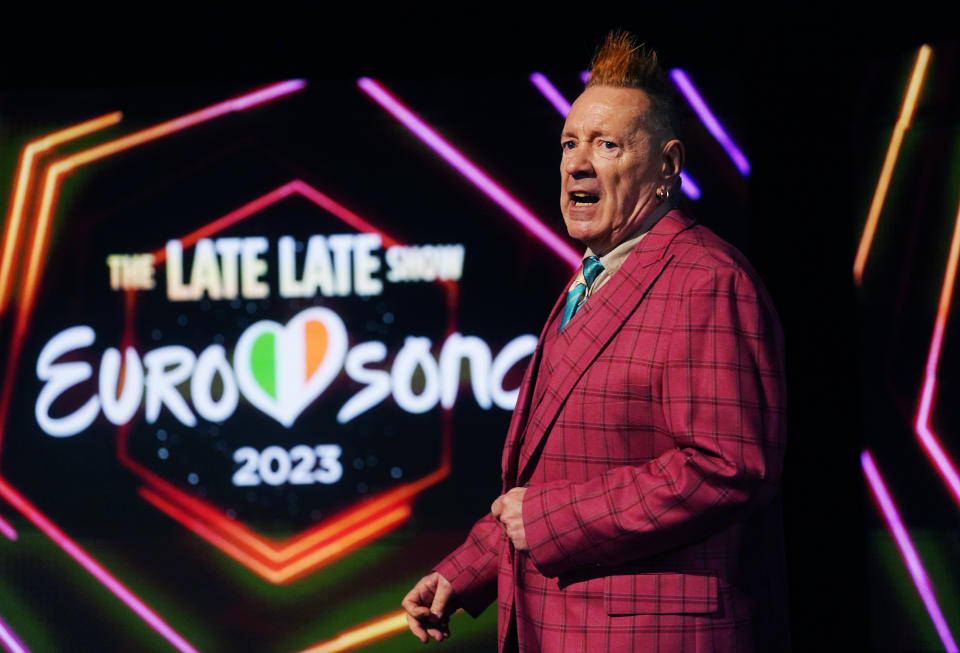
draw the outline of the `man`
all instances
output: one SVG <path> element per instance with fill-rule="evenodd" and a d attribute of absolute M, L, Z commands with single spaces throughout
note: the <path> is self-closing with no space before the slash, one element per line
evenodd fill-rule
<path fill-rule="evenodd" d="M 423 641 L 448 637 L 447 618 L 458 606 L 475 616 L 497 598 L 500 650 L 543 651 L 767 652 L 787 649 L 781 530 L 777 494 L 785 441 L 785 405 L 781 331 L 771 301 L 751 266 L 737 250 L 675 209 L 685 148 L 675 137 L 669 89 L 654 54 L 645 54 L 630 35 L 611 34 L 594 59 L 588 87 L 572 106 L 561 137 L 561 209 L 569 234 L 587 245 L 584 264 L 550 314 L 522 384 L 503 453 L 503 492 L 458 548 L 415 586 L 403 601 L 411 631 Z"/>

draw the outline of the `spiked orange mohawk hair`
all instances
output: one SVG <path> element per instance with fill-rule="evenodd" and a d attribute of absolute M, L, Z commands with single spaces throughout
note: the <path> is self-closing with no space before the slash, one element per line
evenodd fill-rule
<path fill-rule="evenodd" d="M 656 52 L 648 49 L 631 33 L 618 30 L 610 31 L 592 59 L 587 88 L 595 86 L 609 86 L 642 89 L 652 101 L 645 121 L 650 132 L 665 140 L 676 137 L 677 121 L 672 89 L 660 65 Z"/>

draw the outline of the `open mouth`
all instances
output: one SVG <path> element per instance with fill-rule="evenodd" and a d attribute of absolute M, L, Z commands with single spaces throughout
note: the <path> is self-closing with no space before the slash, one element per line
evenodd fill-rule
<path fill-rule="evenodd" d="M 582 191 L 578 191 L 569 194 L 571 200 L 575 206 L 589 206 L 599 202 L 599 196 L 593 195 Z"/>

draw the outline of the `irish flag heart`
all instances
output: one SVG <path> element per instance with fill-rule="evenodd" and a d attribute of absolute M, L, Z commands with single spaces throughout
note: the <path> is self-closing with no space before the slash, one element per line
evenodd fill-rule
<path fill-rule="evenodd" d="M 337 314 L 323 307 L 311 307 L 300 312 L 284 325 L 268 320 L 256 322 L 246 329 L 237 342 L 233 363 L 238 385 L 245 398 L 259 409 L 288 428 L 292 426 L 302 411 L 326 389 L 342 368 L 347 348 L 347 334 L 344 324 Z"/>

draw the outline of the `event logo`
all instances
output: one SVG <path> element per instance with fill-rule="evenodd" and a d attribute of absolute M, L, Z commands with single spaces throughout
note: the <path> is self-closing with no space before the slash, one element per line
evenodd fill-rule
<path fill-rule="evenodd" d="M 247 328 L 238 340 L 234 355 L 234 367 L 237 382 L 242 393 L 257 408 L 289 428 L 306 407 L 322 394 L 342 368 L 347 349 L 347 334 L 342 320 L 331 310 L 320 307 L 313 307 L 300 312 L 284 326 L 269 320 L 260 321 Z"/>
<path fill-rule="evenodd" d="M 93 328 L 84 325 L 69 327 L 51 338 L 41 351 L 36 365 L 38 379 L 44 383 L 34 404 L 37 423 L 49 436 L 62 437 L 74 436 L 90 427 L 100 412 L 114 425 L 128 424 L 143 402 L 147 424 L 155 423 L 165 407 L 184 427 L 198 426 L 194 411 L 209 422 L 221 423 L 234 414 L 241 394 L 254 406 L 289 429 L 304 410 L 319 398 L 341 371 L 363 387 L 345 402 L 337 414 L 338 423 L 347 423 L 392 396 L 398 407 L 408 414 L 422 414 L 440 405 L 452 408 L 459 389 L 461 361 L 468 360 L 474 397 L 481 408 L 513 409 L 520 388 L 505 390 L 504 379 L 514 365 L 533 353 L 537 339 L 528 333 L 513 339 L 494 357 L 488 345 L 478 337 L 452 333 L 444 341 L 437 359 L 431 352 L 430 338 L 407 336 L 389 371 L 371 366 L 385 361 L 388 347 L 381 341 L 361 342 L 348 349 L 348 335 L 342 319 L 331 309 L 310 306 L 283 325 L 267 319 L 250 325 L 238 338 L 231 367 L 224 346 L 209 345 L 198 355 L 183 345 L 165 345 L 141 355 L 131 346 L 123 354 L 111 346 L 104 351 L 99 365 L 98 393 L 86 399 L 81 407 L 64 416 L 53 417 L 55 403 L 94 376 L 90 362 L 59 360 L 92 346 L 97 338 Z M 424 376 L 423 388 L 415 390 L 414 377 L 419 372 Z M 177 388 L 189 382 L 188 400 Z M 216 378 L 223 389 L 216 398 Z"/>

